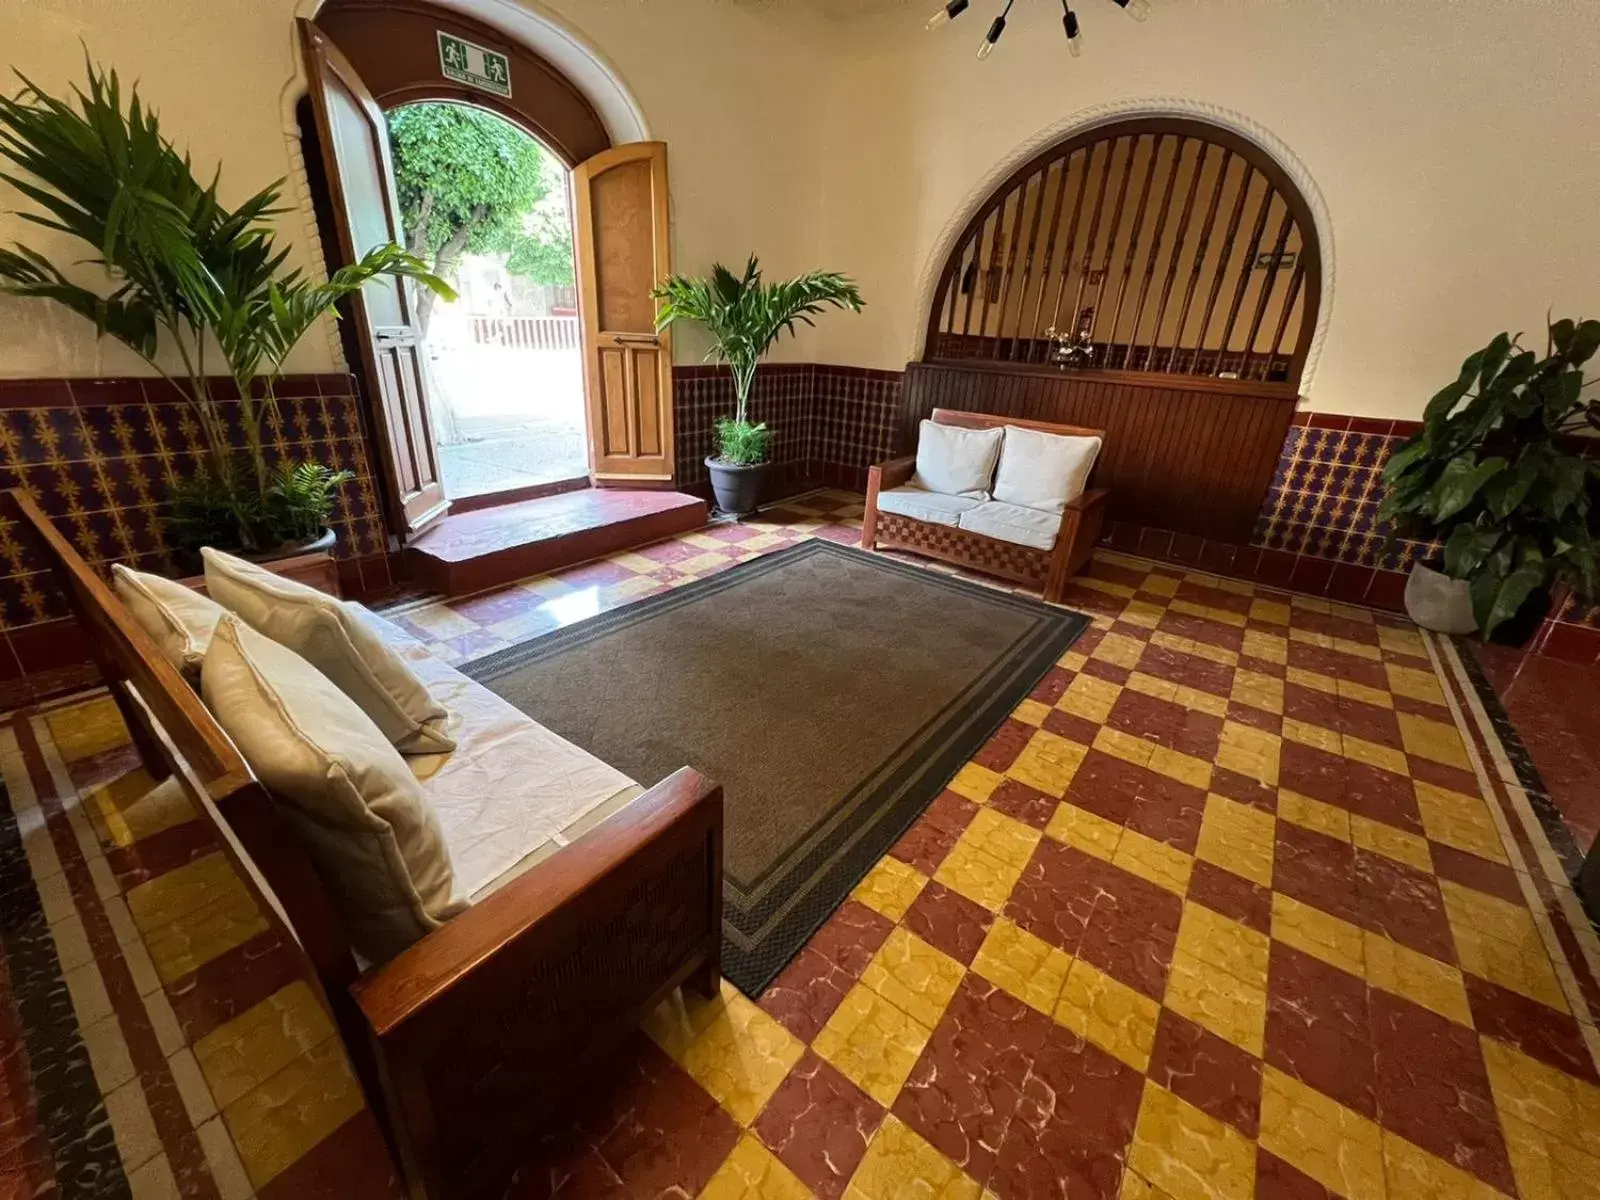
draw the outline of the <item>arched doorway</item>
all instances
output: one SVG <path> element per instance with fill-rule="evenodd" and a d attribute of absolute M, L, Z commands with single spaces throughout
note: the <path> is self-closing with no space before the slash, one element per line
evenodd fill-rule
<path fill-rule="evenodd" d="M 1189 117 L 1135 117 L 1099 125 L 1055 144 L 1009 175 L 975 211 L 944 264 L 929 315 L 924 359 L 1048 365 L 1064 360 L 1089 368 L 1298 385 L 1313 333 L 1321 294 L 1321 252 L 1309 205 L 1282 167 L 1258 145 L 1219 125 Z"/>

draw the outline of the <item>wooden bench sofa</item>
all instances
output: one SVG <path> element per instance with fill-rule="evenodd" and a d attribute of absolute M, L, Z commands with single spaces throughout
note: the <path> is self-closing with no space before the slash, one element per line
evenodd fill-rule
<path fill-rule="evenodd" d="M 687 767 L 621 804 L 581 836 L 535 862 L 382 966 L 362 969 L 330 897 L 275 802 L 198 696 L 113 593 L 26 494 L 13 491 L 5 499 L 55 570 L 146 768 L 158 781 L 175 777 L 217 835 L 277 935 L 300 952 L 413 1196 L 474 1195 L 498 1187 L 543 1119 L 570 1106 L 574 1090 L 673 989 L 683 984 L 710 998 L 720 986 L 723 821 L 721 788 Z M 445 671 L 467 689 L 480 686 L 435 661 L 430 682 Z"/>
<path fill-rule="evenodd" d="M 867 549 L 901 549 L 1041 589 L 1046 602 L 1061 603 L 1068 580 L 1085 566 L 1099 538 L 1108 505 L 1109 490 L 1093 488 L 1094 476 L 1091 472 L 1086 489 L 1066 503 L 1053 543 L 1048 549 L 881 509 L 878 498 L 891 490 L 906 488 L 917 472 L 917 455 L 913 454 L 870 467 L 860 545 Z M 1060 436 L 1103 439 L 1105 431 L 966 411 L 934 409 L 931 419 L 935 424 L 978 430 L 1012 427 Z"/>

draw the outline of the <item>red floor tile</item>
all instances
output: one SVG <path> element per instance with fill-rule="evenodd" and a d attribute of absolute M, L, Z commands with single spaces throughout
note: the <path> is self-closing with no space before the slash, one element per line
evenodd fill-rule
<path fill-rule="evenodd" d="M 841 1196 L 884 1116 L 882 1107 L 822 1059 L 808 1051 L 769 1100 L 753 1127 L 755 1133 L 797 1177 L 820 1197 L 831 1200 Z"/>
<path fill-rule="evenodd" d="M 993 923 L 994 915 L 980 905 L 935 881 L 929 880 L 907 912 L 903 922 L 909 930 L 964 965 L 970 965 Z"/>
<path fill-rule="evenodd" d="M 1230 1125 L 1249 1138 L 1254 1138 L 1258 1131 L 1261 1088 L 1261 1061 L 1170 1009 L 1162 1009 L 1147 1074 L 1149 1078 L 1201 1110 Z"/>

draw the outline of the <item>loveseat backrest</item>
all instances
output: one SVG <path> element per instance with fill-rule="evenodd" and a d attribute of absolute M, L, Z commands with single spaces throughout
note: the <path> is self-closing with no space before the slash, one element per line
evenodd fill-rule
<path fill-rule="evenodd" d="M 1089 480 L 1091 487 L 1104 457 L 1105 430 L 984 413 L 935 407 L 930 418 L 936 424 L 979 430 L 1012 426 L 1060 436 L 1092 437 L 1101 439 L 1102 447 Z"/>

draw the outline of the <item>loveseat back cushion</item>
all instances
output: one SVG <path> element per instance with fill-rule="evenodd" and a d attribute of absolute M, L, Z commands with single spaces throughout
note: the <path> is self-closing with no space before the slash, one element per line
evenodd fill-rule
<path fill-rule="evenodd" d="M 449 715 L 402 659 L 389 648 L 341 601 L 316 589 L 282 577 L 249 562 L 208 548 L 202 550 L 208 590 L 214 599 L 242 618 L 248 626 L 304 657 L 351 699 L 401 753 L 435 753 L 453 750 L 455 742 L 445 731 Z"/>
<path fill-rule="evenodd" d="M 1043 551 L 1053 550 L 1062 520 L 1061 513 L 991 500 L 961 514 L 959 524 L 960 529 Z"/>
<path fill-rule="evenodd" d="M 113 588 L 117 596 L 165 657 L 193 684 L 198 682 L 201 668 L 214 628 L 225 611 L 220 605 L 194 589 L 160 576 L 133 570 L 115 563 L 112 568 Z"/>
<path fill-rule="evenodd" d="M 202 698 L 258 777 L 279 801 L 342 917 L 355 950 L 373 963 L 386 961 L 464 908 L 455 898 L 451 861 L 440 827 L 407 763 L 356 704 L 306 660 L 230 615 L 218 622 L 202 668 Z"/>
<path fill-rule="evenodd" d="M 893 514 L 920 521 L 956 526 L 961 513 L 980 505 L 983 501 L 975 497 L 948 495 L 911 486 L 904 486 L 879 493 L 877 503 L 879 512 Z"/>
<path fill-rule="evenodd" d="M 992 498 L 1006 503 L 1058 513 L 1083 493 L 1102 445 L 1101 438 L 1056 434 L 1009 425 L 1005 427 Z"/>
<path fill-rule="evenodd" d="M 989 499 L 1004 432 L 1001 428 L 979 430 L 941 424 L 925 419 L 920 424 L 915 473 L 911 481 L 912 486 L 928 491 L 947 495 L 972 497 L 981 500 Z"/>

